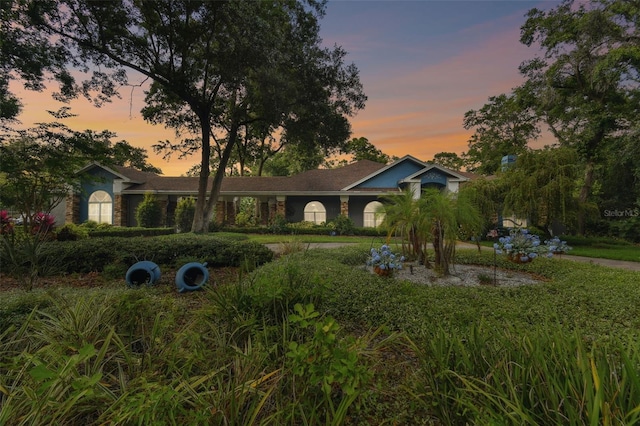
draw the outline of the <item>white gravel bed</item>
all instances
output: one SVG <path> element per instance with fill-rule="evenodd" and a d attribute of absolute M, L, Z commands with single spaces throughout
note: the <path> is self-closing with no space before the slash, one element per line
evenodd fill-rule
<path fill-rule="evenodd" d="M 393 278 L 399 280 L 405 280 L 420 284 L 439 286 L 494 286 L 494 268 L 485 266 L 456 264 L 450 267 L 451 275 L 440 278 L 433 270 L 414 263 L 406 263 L 403 269 L 394 271 Z M 529 274 L 497 268 L 495 270 L 495 285 L 499 287 L 508 287 L 537 284 L 543 282 Z M 485 279 L 481 283 L 480 276 Z"/>

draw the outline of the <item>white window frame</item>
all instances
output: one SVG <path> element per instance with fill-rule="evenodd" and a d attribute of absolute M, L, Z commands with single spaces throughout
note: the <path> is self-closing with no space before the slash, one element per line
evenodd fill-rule
<path fill-rule="evenodd" d="M 103 190 L 98 190 L 91 194 L 88 200 L 88 220 L 100 223 L 113 224 L 113 199 L 109 193 Z"/>

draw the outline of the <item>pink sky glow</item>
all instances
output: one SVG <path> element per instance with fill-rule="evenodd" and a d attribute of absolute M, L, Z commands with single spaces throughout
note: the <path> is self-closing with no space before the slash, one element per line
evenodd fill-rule
<path fill-rule="evenodd" d="M 472 133 L 463 128 L 462 123 L 465 112 L 482 107 L 489 97 L 509 92 L 522 82 L 517 65 L 539 53 L 519 43 L 519 30 L 524 20 L 523 14 L 532 7 L 552 7 L 556 2 L 476 2 L 459 1 L 371 2 L 329 2 L 327 17 L 322 21 L 324 42 L 328 45 L 340 44 L 348 51 L 347 61 L 356 63 L 368 99 L 366 108 L 351 119 L 353 137 L 365 137 L 384 153 L 401 157 L 408 154 L 425 161 L 431 160 L 436 153 L 446 151 L 460 154 L 467 149 L 467 142 Z M 142 121 L 140 110 L 145 104 L 142 88 L 136 88 L 132 98 L 129 88 L 121 90 L 121 99 L 116 99 L 100 108 L 94 108 L 84 97 L 70 102 L 71 112 L 79 116 L 64 120 L 65 124 L 75 130 L 91 129 L 96 131 L 109 130 L 118 134 L 116 140 L 124 139 L 133 145 L 147 149 L 150 161 L 168 176 L 181 175 L 200 159 L 196 155 L 180 160 L 175 153 L 168 162 L 152 152 L 151 146 L 159 140 L 174 139 L 174 132 Z M 394 22 L 385 9 L 399 4 L 406 4 L 413 15 L 422 10 L 437 22 L 438 17 L 430 14 L 443 13 L 447 19 L 453 19 L 450 15 L 473 7 L 486 12 L 486 16 L 476 13 L 478 22 L 448 29 L 440 38 L 438 32 L 429 33 L 429 27 L 415 24 L 415 16 L 398 15 L 397 24 L 390 26 L 387 31 L 376 26 L 375 17 L 382 22 Z M 45 111 L 59 109 L 62 105 L 52 99 L 48 93 L 36 93 L 23 90 L 13 84 L 13 90 L 22 98 L 23 112 L 19 118 L 24 128 L 36 123 L 54 121 Z M 501 5 L 516 8 L 500 16 L 494 16 L 493 10 L 500 10 Z M 130 83 L 139 83 L 143 78 L 129 74 Z M 545 140 L 532 142 L 533 146 L 541 146 Z M 402 13 L 403 7 L 394 7 L 393 12 Z M 355 24 L 348 26 L 342 23 L 346 20 Z M 399 34 L 404 19 L 404 34 Z M 345 17 L 346 13 L 354 13 L 353 17 Z M 367 22 L 360 21 L 365 14 Z"/>

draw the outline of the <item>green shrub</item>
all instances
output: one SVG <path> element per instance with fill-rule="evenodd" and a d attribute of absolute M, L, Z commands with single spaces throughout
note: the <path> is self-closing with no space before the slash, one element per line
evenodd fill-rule
<path fill-rule="evenodd" d="M 211 236 L 186 235 L 120 238 L 114 237 L 91 238 L 86 240 L 61 242 L 57 241 L 42 244 L 42 256 L 56 261 L 56 273 L 84 273 L 107 270 L 111 275 L 141 260 L 150 260 L 161 266 L 177 267 L 176 261 L 182 261 L 186 259 L 201 260 L 213 267 L 232 266 L 257 266 L 273 260 L 273 253 L 264 245 L 254 242 Z"/>
<path fill-rule="evenodd" d="M 345 215 L 340 214 L 335 218 L 330 221 L 329 225 L 331 225 L 339 235 L 353 235 L 355 230 L 355 225 L 352 219 Z"/>
<path fill-rule="evenodd" d="M 146 236 L 146 237 L 166 235 L 171 235 L 175 233 L 175 229 L 166 227 L 160 228 L 127 227 L 110 227 L 102 229 L 98 228 L 89 231 L 89 236 L 93 238 L 96 237 L 125 237 L 123 238 Z"/>
<path fill-rule="evenodd" d="M 163 214 L 161 206 L 153 193 L 145 193 L 143 201 L 138 206 L 135 214 L 138 225 L 139 226 L 147 228 L 154 228 L 162 225 L 163 218 Z"/>
<path fill-rule="evenodd" d="M 175 212 L 175 225 L 178 233 L 190 232 L 195 215 L 195 206 L 196 202 L 195 198 L 191 197 L 187 197 L 181 199 L 177 204 Z"/>
<path fill-rule="evenodd" d="M 268 227 L 270 232 L 275 234 L 279 234 L 287 231 L 288 227 L 288 223 L 286 219 L 283 215 L 277 214 L 271 221 L 271 222 Z"/>
<path fill-rule="evenodd" d="M 69 223 L 56 230 L 56 239 L 59 241 L 76 241 L 76 240 L 88 238 L 89 232 L 87 228 L 79 225 Z"/>
<path fill-rule="evenodd" d="M 97 221 L 89 220 L 87 220 L 80 225 L 88 229 L 93 229 L 97 228 L 99 224 L 98 223 Z"/>

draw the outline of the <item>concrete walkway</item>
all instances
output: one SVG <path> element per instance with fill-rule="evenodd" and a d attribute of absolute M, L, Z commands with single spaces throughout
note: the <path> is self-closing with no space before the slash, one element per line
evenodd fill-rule
<path fill-rule="evenodd" d="M 640 262 L 636 262 L 615 260 L 568 255 L 564 255 L 556 256 L 562 259 L 578 262 L 596 264 L 609 267 L 629 270 L 634 271 L 640 271 Z M 353 245 L 356 243 L 312 243 L 308 244 L 305 244 L 305 249 L 328 248 L 335 248 L 349 245 Z M 468 243 L 459 242 L 457 245 L 458 248 L 471 249 L 477 249 L 476 245 Z M 278 253 L 280 246 L 279 244 L 267 244 L 266 246 L 276 253 Z M 491 247 L 481 246 L 481 250 L 494 250 Z"/>

